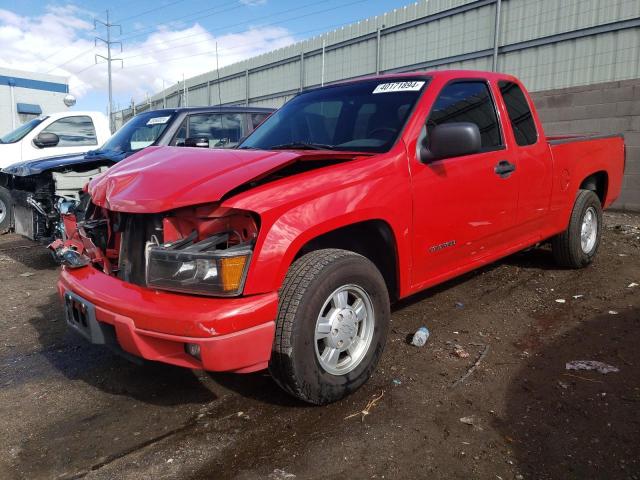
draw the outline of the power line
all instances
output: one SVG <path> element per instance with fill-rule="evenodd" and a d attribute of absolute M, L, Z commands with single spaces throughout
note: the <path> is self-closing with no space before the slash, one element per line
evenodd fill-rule
<path fill-rule="evenodd" d="M 155 8 L 151 9 L 126 17 L 117 20 L 117 22 L 122 23 L 145 15 L 150 13 L 154 13 L 159 10 L 177 4 L 186 0 L 176 0 L 169 3 L 161 5 L 156 6 Z"/>
<path fill-rule="evenodd" d="M 335 10 L 359 3 L 362 3 L 368 0 L 357 0 L 352 2 L 335 7 L 328 8 L 323 10 L 318 10 L 308 13 L 261 25 L 261 27 L 273 26 L 283 23 L 317 14 Z M 148 52 L 125 56 L 124 59 L 129 59 L 167 51 L 210 41 L 210 38 L 205 39 L 173 46 L 168 48 L 152 50 Z M 279 12 L 275 15 L 282 13 L 286 13 L 290 12 L 311 6 L 318 2 L 312 2 L 297 8 Z M 251 20 L 243 22 L 237 22 L 233 24 L 220 27 L 216 29 L 218 31 L 227 28 L 248 23 L 251 23 Z M 210 32 L 204 32 L 196 35 L 210 34 Z M 180 37 L 184 39 L 188 37 Z M 179 38 L 173 40 L 179 40 Z"/>

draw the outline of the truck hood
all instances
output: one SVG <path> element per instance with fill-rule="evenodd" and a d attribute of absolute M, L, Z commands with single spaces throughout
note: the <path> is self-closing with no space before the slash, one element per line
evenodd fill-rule
<path fill-rule="evenodd" d="M 15 163 L 4 168 L 1 172 L 21 177 L 40 174 L 49 171 L 67 167 L 75 167 L 104 160 L 108 163 L 112 162 L 114 163 L 124 158 L 126 154 L 108 151 L 95 150 L 86 153 L 55 156 Z"/>
<path fill-rule="evenodd" d="M 355 158 L 355 154 L 327 151 L 271 151 L 249 150 L 215 150 L 181 147 L 148 147 L 94 179 L 88 186 L 93 203 L 113 211 L 136 213 L 157 213 L 182 207 L 218 201 L 226 194 L 242 185 L 262 178 L 293 163 L 316 160 L 342 162 Z"/>

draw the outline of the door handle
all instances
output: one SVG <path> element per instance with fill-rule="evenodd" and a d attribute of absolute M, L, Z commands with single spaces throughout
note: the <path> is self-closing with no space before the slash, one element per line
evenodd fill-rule
<path fill-rule="evenodd" d="M 494 168 L 494 172 L 499 176 L 503 178 L 508 178 L 516 169 L 516 165 L 509 162 L 505 160 L 501 160 Z"/>

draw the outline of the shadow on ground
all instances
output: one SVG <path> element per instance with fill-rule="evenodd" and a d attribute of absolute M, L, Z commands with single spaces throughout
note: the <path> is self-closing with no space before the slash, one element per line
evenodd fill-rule
<path fill-rule="evenodd" d="M 507 392 L 506 417 L 495 424 L 511 444 L 525 478 L 547 479 L 624 478 L 639 479 L 640 465 L 640 362 L 638 358 L 638 343 L 640 339 L 640 308 L 631 308 L 616 315 L 604 314 L 582 323 L 576 328 L 541 349 L 515 376 Z M 618 367 L 621 371 L 604 375 L 590 371 L 566 371 L 565 363 L 573 360 L 598 360 Z"/>
<path fill-rule="evenodd" d="M 190 404 L 199 404 L 214 401 L 216 397 L 198 378 L 192 371 L 155 362 L 145 362 L 139 365 L 122 358 L 103 346 L 91 345 L 78 335 L 67 330 L 57 294 L 52 294 L 46 305 L 40 307 L 40 315 L 29 320 L 39 335 L 38 339 L 42 348 L 39 352 L 52 366 L 70 380 L 80 380 L 110 394 L 123 395 L 142 402 L 162 406 L 172 406 Z"/>

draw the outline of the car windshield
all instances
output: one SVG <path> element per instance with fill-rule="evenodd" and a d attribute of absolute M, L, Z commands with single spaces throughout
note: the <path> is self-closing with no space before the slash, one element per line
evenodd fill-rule
<path fill-rule="evenodd" d="M 244 149 L 323 149 L 374 152 L 384 152 L 390 149 L 401 132 L 416 102 L 427 84 L 427 79 L 421 78 L 377 79 L 323 88 L 301 93 L 286 104 L 255 130 L 238 148 Z"/>
<path fill-rule="evenodd" d="M 0 138 L 0 143 L 14 143 L 19 141 L 46 119 L 48 117 L 39 117 L 31 120 L 23 124 L 16 129 L 6 134 Z"/>
<path fill-rule="evenodd" d="M 104 145 L 100 150 L 121 153 L 128 153 L 136 151 L 151 145 L 156 141 L 168 126 L 174 113 L 158 112 L 146 112 L 137 115 L 124 124 Z"/>

